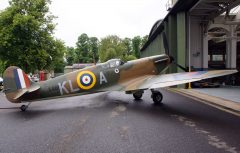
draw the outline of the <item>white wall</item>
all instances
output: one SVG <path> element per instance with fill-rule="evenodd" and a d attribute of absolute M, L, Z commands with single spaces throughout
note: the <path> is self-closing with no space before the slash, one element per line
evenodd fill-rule
<path fill-rule="evenodd" d="M 202 60 L 203 56 L 203 34 L 202 27 L 201 27 L 199 19 L 196 17 L 191 16 L 190 19 L 190 45 L 191 65 L 192 66 L 195 68 L 202 68 L 203 66 Z M 188 58 L 185 59 L 187 59 L 186 63 L 188 63 Z"/>

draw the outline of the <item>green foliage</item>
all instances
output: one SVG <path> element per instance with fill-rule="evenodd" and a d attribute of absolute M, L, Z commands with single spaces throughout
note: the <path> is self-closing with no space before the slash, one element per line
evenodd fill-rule
<path fill-rule="evenodd" d="M 57 73 L 63 73 L 64 71 L 64 67 L 66 66 L 66 62 L 65 64 L 64 60 L 60 60 L 56 62 L 54 66 L 54 72 Z"/>
<path fill-rule="evenodd" d="M 72 47 L 67 47 L 66 52 L 66 57 L 67 65 L 71 65 L 75 63 L 76 59 L 76 53 L 74 48 Z"/>
<path fill-rule="evenodd" d="M 89 61 L 89 55 L 88 57 L 89 49 L 89 38 L 87 34 L 84 33 L 82 34 L 78 37 L 78 42 L 77 40 L 76 46 L 77 46 L 75 51 L 76 51 L 77 62 L 80 63 L 88 63 Z"/>
<path fill-rule="evenodd" d="M 104 62 L 112 58 L 119 58 L 125 61 L 133 60 L 139 58 L 140 58 L 140 49 L 146 42 L 148 38 L 148 36 L 147 35 L 142 38 L 139 36 L 134 37 L 133 39 L 127 38 L 122 39 L 115 35 L 111 35 L 102 39 L 100 43 L 99 50 L 99 57 L 101 62 Z"/>
<path fill-rule="evenodd" d="M 132 39 L 128 38 L 122 39 L 115 35 L 111 35 L 104 38 L 99 42 L 98 38 L 94 37 L 88 37 L 88 35 L 84 33 L 79 36 L 76 44 L 76 48 L 70 47 L 66 48 L 63 42 L 54 38 L 53 33 L 55 26 L 53 22 L 54 17 L 49 11 L 50 0 L 10 0 L 9 2 L 10 6 L 0 12 L 0 74 L 6 66 L 15 65 L 20 67 L 26 71 L 27 73 L 45 69 L 49 70 L 53 69 L 57 72 L 62 72 L 64 67 L 66 64 L 63 57 L 65 53 L 67 65 L 71 65 L 74 63 L 87 63 L 91 62 L 95 63 L 99 60 L 104 62 L 112 58 L 119 58 L 125 61 L 135 59 L 140 57 L 140 49 L 147 40 L 147 36 L 143 37 L 137 36 Z"/>
<path fill-rule="evenodd" d="M 74 61 L 76 63 L 96 63 L 98 59 L 98 50 L 99 42 L 97 38 L 95 37 L 91 37 L 89 38 L 87 34 L 83 33 L 78 38 L 78 42 L 77 40 L 76 46 L 77 46 L 75 50 L 76 58 Z"/>
<path fill-rule="evenodd" d="M 137 36 L 133 38 L 132 41 L 133 52 L 135 56 L 135 57 L 140 58 L 140 52 L 141 38 L 140 36 Z"/>
<path fill-rule="evenodd" d="M 117 54 L 114 48 L 108 48 L 106 51 L 105 57 L 107 60 L 112 59 L 117 57 Z"/>
<path fill-rule="evenodd" d="M 63 57 L 66 52 L 66 47 L 65 47 L 63 42 L 60 40 L 55 40 L 53 45 L 52 52 L 52 53 L 55 57 L 53 59 L 51 55 L 51 62 L 50 66 L 52 66 L 49 68 L 54 70 L 54 72 L 58 73 L 62 73 L 64 72 L 64 68 L 66 65 L 66 64 Z"/>
<path fill-rule="evenodd" d="M 132 43 L 130 38 L 124 38 L 123 41 L 123 43 L 127 52 L 127 55 L 131 55 L 132 53 Z"/>
<path fill-rule="evenodd" d="M 53 31 L 55 27 L 53 20 L 55 17 L 49 13 L 49 9 L 48 5 L 50 4 L 50 0 L 12 0 L 8 3 L 11 5 L 0 13 L 0 59 L 7 61 L 6 65 L 16 65 L 22 68 L 27 72 L 32 72 L 36 70 L 49 69 L 54 68 L 57 62 L 63 61 L 63 56 L 65 48 L 63 42 L 62 42 L 53 38 Z"/>
<path fill-rule="evenodd" d="M 141 47 L 139 48 L 142 48 L 147 41 L 148 39 L 148 35 L 144 35 L 146 36 L 142 37 L 141 42 Z"/>
<path fill-rule="evenodd" d="M 95 63 L 97 62 L 99 58 L 98 57 L 98 51 L 99 43 L 98 38 L 94 37 L 90 37 L 89 42 L 89 48 L 90 50 L 89 55 L 92 59 L 92 62 Z"/>
<path fill-rule="evenodd" d="M 112 58 L 123 58 L 126 54 L 127 56 L 127 50 L 126 50 L 122 40 L 117 36 L 115 35 L 111 35 L 109 36 L 108 36 L 102 39 L 100 44 L 99 51 L 99 57 L 101 62 L 104 62 Z M 115 57 L 112 57 L 112 55 L 115 55 Z M 114 54 L 114 50 L 115 52 L 117 54 Z M 110 49 L 110 53 L 108 53 L 109 51 Z M 110 54 L 111 56 L 107 55 Z"/>
<path fill-rule="evenodd" d="M 134 55 L 128 55 L 124 57 L 123 58 L 122 60 L 126 62 L 127 61 L 129 61 L 137 59 Z"/>
<path fill-rule="evenodd" d="M 6 63 L 8 62 L 4 61 L 1 61 L 0 59 L 0 75 L 2 78 L 3 74 L 3 73 L 6 68 Z"/>

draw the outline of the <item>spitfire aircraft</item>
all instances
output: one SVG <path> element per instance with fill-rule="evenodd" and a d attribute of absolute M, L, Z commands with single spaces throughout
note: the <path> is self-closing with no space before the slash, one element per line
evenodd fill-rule
<path fill-rule="evenodd" d="M 128 94 L 133 94 L 133 96 L 136 100 L 140 100 L 145 90 L 151 90 L 152 94 L 151 98 L 153 99 L 154 103 L 158 104 L 162 102 L 163 97 L 161 93 L 154 89 L 197 81 L 204 79 L 220 76 L 231 74 L 237 72 L 236 70 L 221 70 L 207 71 L 185 72 L 180 73 L 164 74 L 165 71 L 171 63 L 175 64 L 181 68 L 184 69 L 183 67 L 174 62 L 173 58 L 169 53 L 167 40 L 165 35 L 163 35 L 166 54 L 159 55 L 148 57 L 126 62 L 124 62 L 119 59 L 113 59 L 106 62 L 75 71 L 49 80 L 38 82 L 32 82 L 25 73 L 19 68 L 15 66 L 11 66 L 6 69 L 3 76 L 4 80 L 4 91 L 7 99 L 13 103 L 23 103 L 27 102 L 30 104 L 31 102 L 49 99 L 89 94 L 108 91 L 124 91 Z M 19 108 L 24 112 L 28 107 L 28 105 L 23 105 Z"/>

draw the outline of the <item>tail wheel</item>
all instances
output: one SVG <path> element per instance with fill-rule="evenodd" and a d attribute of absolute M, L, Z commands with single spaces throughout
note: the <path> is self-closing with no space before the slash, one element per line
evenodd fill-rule
<path fill-rule="evenodd" d="M 22 112 L 23 110 L 23 112 L 27 110 L 28 106 L 29 105 L 22 105 L 20 108 Z"/>
<path fill-rule="evenodd" d="M 158 105 L 162 103 L 163 96 L 161 92 L 157 91 L 154 91 L 152 94 L 152 98 L 154 102 L 154 104 Z"/>
<path fill-rule="evenodd" d="M 23 112 L 27 110 L 27 109 L 31 103 L 30 102 L 26 105 L 22 105 L 20 108 L 22 112 L 23 110 Z"/>
<path fill-rule="evenodd" d="M 133 94 L 133 98 L 134 96 L 135 100 L 140 100 L 141 99 L 143 95 L 143 91 L 139 91 L 134 93 Z"/>

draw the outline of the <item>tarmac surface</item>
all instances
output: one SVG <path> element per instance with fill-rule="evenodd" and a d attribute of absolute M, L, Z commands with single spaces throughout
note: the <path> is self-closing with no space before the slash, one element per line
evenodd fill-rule
<path fill-rule="evenodd" d="M 18 109 L 0 109 L 0 153 L 22 153 L 31 152 L 38 153 L 59 152 L 104 153 L 123 153 L 127 152 L 136 153 L 157 153 L 161 152 L 165 153 L 172 152 L 216 152 L 220 153 L 225 152 L 236 153 L 240 153 L 240 119 L 239 117 L 198 102 L 178 94 L 163 90 L 161 90 L 164 96 L 163 105 L 157 106 L 152 104 L 151 94 L 149 91 L 145 93 L 142 101 L 134 101 L 131 95 L 126 95 L 122 92 L 111 92 L 44 101 L 40 102 L 32 103 L 26 112 L 22 112 Z M 7 107 L 16 107 L 16 105 L 7 102 L 3 94 L 0 92 L 0 108 Z"/>

